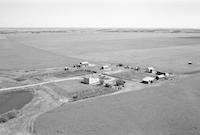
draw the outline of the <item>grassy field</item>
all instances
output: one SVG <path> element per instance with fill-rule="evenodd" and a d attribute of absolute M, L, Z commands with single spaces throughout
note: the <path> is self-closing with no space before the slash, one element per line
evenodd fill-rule
<path fill-rule="evenodd" d="M 77 79 L 79 80 L 72 80 L 60 82 L 52 84 L 48 84 L 47 86 L 51 88 L 57 93 L 61 96 L 67 97 L 68 98 L 73 101 L 81 100 L 84 99 L 94 97 L 111 93 L 118 91 L 118 90 L 110 88 L 106 88 L 102 86 L 90 85 L 82 83 L 82 79 Z"/>
<path fill-rule="evenodd" d="M 50 52 L 36 48 L 24 45 L 12 39 L 8 38 L 6 39 L 0 39 L 0 67 L 1 71 L 3 69 L 27 69 L 44 68 L 49 67 L 64 66 L 68 64 L 74 64 L 80 61 L 79 59 L 65 56 L 61 56 L 52 52 Z"/>
<path fill-rule="evenodd" d="M 199 84 L 199 76 L 193 76 L 182 78 L 175 82 L 170 83 L 160 87 L 149 88 L 139 91 L 131 92 L 117 95 L 98 98 L 76 103 L 71 104 L 67 104 L 53 111 L 51 111 L 39 117 L 35 124 L 35 128 L 37 133 L 53 135 L 67 134 L 70 135 L 100 135 L 104 134 L 109 135 L 169 135 L 196 135 L 200 134 L 200 119 L 199 121 L 200 113 L 200 93 L 198 89 L 200 85 Z"/>
<path fill-rule="evenodd" d="M 200 42 L 199 33 L 152 33 L 116 32 L 105 32 L 95 31 L 79 32 L 75 32 L 59 33 L 47 33 L 33 34 L 29 33 L 13 34 L 7 34 L 7 39 L 1 39 L 1 54 L 1 68 L 20 67 L 34 68 L 39 67 L 48 67 L 74 63 L 82 59 L 87 60 L 93 62 L 110 62 L 115 63 L 122 62 L 133 65 L 155 66 L 156 67 L 165 70 L 169 70 L 172 72 L 178 72 L 191 70 L 191 65 L 189 68 L 186 61 L 191 60 L 195 62 L 193 66 L 194 70 L 198 69 L 200 62 Z"/>

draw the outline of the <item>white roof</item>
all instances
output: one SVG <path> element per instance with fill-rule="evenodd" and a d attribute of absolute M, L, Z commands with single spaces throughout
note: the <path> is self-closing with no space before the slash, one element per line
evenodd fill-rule
<path fill-rule="evenodd" d="M 148 69 L 154 69 L 154 67 L 148 67 Z"/>
<path fill-rule="evenodd" d="M 79 63 L 81 64 L 88 64 L 90 62 L 84 61 L 82 62 Z"/>
<path fill-rule="evenodd" d="M 156 78 L 154 77 L 152 77 L 146 76 L 148 77 L 143 78 L 143 81 L 152 81 Z"/>
<path fill-rule="evenodd" d="M 157 75 L 157 77 L 162 78 L 164 78 L 166 76 L 163 74 L 159 75 Z"/>

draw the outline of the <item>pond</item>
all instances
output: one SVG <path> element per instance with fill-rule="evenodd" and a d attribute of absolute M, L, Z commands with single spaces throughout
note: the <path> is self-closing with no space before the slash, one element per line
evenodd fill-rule
<path fill-rule="evenodd" d="M 31 101 L 33 97 L 33 94 L 29 91 L 22 90 L 20 91 L 4 92 L 0 92 L 0 114 L 6 113 L 7 112 L 13 109 L 21 109 L 23 106 Z"/>

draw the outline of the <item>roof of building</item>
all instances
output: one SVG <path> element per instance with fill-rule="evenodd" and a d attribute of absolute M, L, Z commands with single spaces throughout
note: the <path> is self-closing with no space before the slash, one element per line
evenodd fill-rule
<path fill-rule="evenodd" d="M 153 67 L 146 67 L 149 69 L 156 69 Z"/>
<path fill-rule="evenodd" d="M 89 62 L 85 61 L 81 62 L 79 63 L 81 64 L 89 64 Z"/>
<path fill-rule="evenodd" d="M 143 78 L 143 81 L 152 81 L 156 78 L 154 77 L 152 77 L 146 76 L 148 77 Z"/>
<path fill-rule="evenodd" d="M 166 76 L 163 74 L 159 75 L 156 76 L 159 78 L 164 78 Z"/>

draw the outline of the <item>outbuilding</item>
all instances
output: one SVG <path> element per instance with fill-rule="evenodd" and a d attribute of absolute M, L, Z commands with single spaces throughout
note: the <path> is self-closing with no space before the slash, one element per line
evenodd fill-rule
<path fill-rule="evenodd" d="M 165 72 L 163 72 L 157 71 L 156 75 L 163 75 L 161 74 L 165 75 Z"/>
<path fill-rule="evenodd" d="M 138 67 L 137 65 L 134 69 L 134 70 L 139 71 L 140 69 L 139 65 Z"/>
<path fill-rule="evenodd" d="M 151 73 L 156 73 L 155 69 L 152 67 L 147 67 L 146 70 L 146 72 Z"/>
<path fill-rule="evenodd" d="M 83 67 L 89 66 L 89 62 L 85 61 L 84 62 L 80 62 L 80 66 Z"/>
<path fill-rule="evenodd" d="M 155 78 L 156 77 L 150 77 L 148 76 L 142 79 L 142 83 L 149 84 L 154 82 Z"/>
<path fill-rule="evenodd" d="M 165 77 L 169 77 L 171 75 L 169 73 L 165 73 Z"/>
<path fill-rule="evenodd" d="M 109 65 L 104 65 L 100 68 L 103 70 L 110 70 L 111 69 Z"/>
<path fill-rule="evenodd" d="M 192 65 L 192 61 L 188 61 L 188 64 L 191 65 Z"/>
<path fill-rule="evenodd" d="M 165 79 L 167 77 L 163 74 L 159 75 L 157 75 L 156 78 L 157 80 L 161 79 Z"/>
<path fill-rule="evenodd" d="M 80 65 L 88 65 L 90 63 L 86 61 L 82 61 L 84 62 L 80 62 Z"/>
<path fill-rule="evenodd" d="M 69 70 L 69 67 L 65 67 L 64 69 L 65 71 Z"/>

